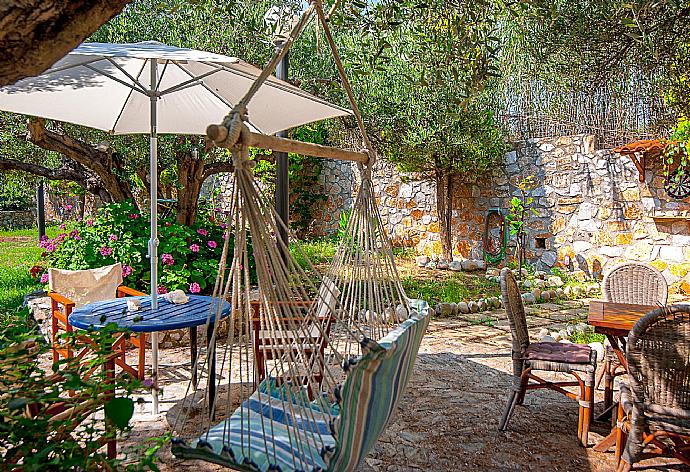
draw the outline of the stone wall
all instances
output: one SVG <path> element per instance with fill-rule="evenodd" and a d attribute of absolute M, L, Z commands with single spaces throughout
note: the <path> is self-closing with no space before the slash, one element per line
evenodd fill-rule
<path fill-rule="evenodd" d="M 320 192 L 327 196 L 325 204 L 314 210 L 314 222 L 310 230 L 312 235 L 318 237 L 332 234 L 338 232 L 341 213 L 350 209 L 353 202 L 353 191 L 356 169 L 351 163 L 345 161 L 329 160 L 324 160 L 321 173 L 319 177 Z"/>
<path fill-rule="evenodd" d="M 629 260 L 648 262 L 661 270 L 672 286 L 690 288 L 690 199 L 676 201 L 666 195 L 663 187 L 664 179 L 658 166 L 649 163 L 644 183 L 639 181 L 639 173 L 630 159 L 606 150 L 597 150 L 594 136 L 573 136 L 532 140 L 519 143 L 490 174 L 482 177 L 475 183 L 456 182 L 453 199 L 452 228 L 454 255 L 464 258 L 481 258 L 485 214 L 490 207 L 499 207 L 506 213 L 512 196 L 519 195 L 516 183 L 525 176 L 534 175 L 538 185 L 528 193 L 534 199 L 533 206 L 538 214 L 526 217 L 527 241 L 527 259 L 541 270 L 557 266 L 583 272 L 586 277 L 597 278 L 616 264 Z M 433 256 L 442 253 L 435 204 L 435 186 L 429 182 L 415 180 L 415 175 L 402 175 L 389 165 L 382 163 L 376 169 L 376 186 L 384 219 L 395 243 L 413 247 L 419 253 Z"/>
<path fill-rule="evenodd" d="M 644 182 L 639 181 L 639 172 L 630 159 L 607 150 L 596 149 L 596 137 L 580 135 L 538 139 L 515 143 L 514 147 L 492 171 L 473 183 L 454 181 L 452 221 L 453 255 L 463 259 L 481 259 L 485 216 L 489 208 L 499 208 L 506 215 L 512 197 L 519 195 L 516 183 L 523 177 L 534 175 L 537 186 L 529 192 L 536 212 L 526 218 L 526 254 L 530 263 L 543 270 L 557 266 L 574 271 L 583 278 L 599 278 L 614 265 L 626 261 L 648 262 L 661 270 L 671 286 L 690 291 L 690 198 L 679 202 L 667 196 L 663 188 L 664 178 L 658 165 L 648 162 Z M 436 185 L 413 174 L 402 174 L 386 161 L 379 160 L 375 166 L 373 180 L 381 213 L 394 245 L 414 248 L 420 254 L 439 257 L 442 251 L 436 207 Z M 317 215 L 312 234 L 321 237 L 337 231 L 340 214 L 351 207 L 359 173 L 354 164 L 326 160 L 319 182 L 329 199 Z M 509 241 L 508 254 L 514 250 L 514 241 Z"/>
<path fill-rule="evenodd" d="M 36 225 L 36 220 L 35 211 L 29 210 L 19 210 L 15 211 L 0 211 L 0 229 L 30 228 Z"/>

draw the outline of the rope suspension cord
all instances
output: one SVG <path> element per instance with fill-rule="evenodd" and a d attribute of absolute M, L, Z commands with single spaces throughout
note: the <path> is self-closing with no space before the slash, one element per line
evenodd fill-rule
<path fill-rule="evenodd" d="M 208 137 L 217 145 L 231 149 L 234 170 L 230 183 L 231 211 L 228 218 L 222 255 L 213 293 L 215 299 L 230 302 L 229 329 L 218 374 L 224 383 L 225 410 L 223 423 L 212 426 L 221 388 L 206 396 L 201 424 L 203 433 L 192 445 L 177 439 L 172 452 L 183 457 L 209 460 L 235 468 L 262 472 L 277 471 L 352 470 L 363 458 L 387 423 L 409 378 L 413 362 L 428 320 L 424 303 L 411 304 L 401 284 L 390 243 L 377 206 L 371 172 L 376 157 L 327 21 L 339 4 L 337 0 L 325 16 L 320 0 L 312 0 L 286 41 L 248 91 L 221 124 L 208 126 Z M 247 105 L 298 36 L 315 10 L 322 26 L 363 140 L 364 151 L 354 152 L 260 135 L 249 131 Z M 325 277 L 316 270 L 297 243 L 292 247 L 275 235 L 288 228 L 259 189 L 252 170 L 256 163 L 249 158 L 249 147 L 259 144 L 274 149 L 298 148 L 318 157 L 337 158 L 358 162 L 361 182 L 343 238 Z M 198 402 L 196 393 L 187 396 L 181 415 L 175 420 L 174 431 L 182 431 Z M 200 379 L 216 365 L 214 350 L 207 349 L 205 363 L 196 358 L 201 368 Z M 220 323 L 214 323 L 208 345 L 214 347 Z M 215 385 L 215 379 L 208 379 L 207 385 Z"/>

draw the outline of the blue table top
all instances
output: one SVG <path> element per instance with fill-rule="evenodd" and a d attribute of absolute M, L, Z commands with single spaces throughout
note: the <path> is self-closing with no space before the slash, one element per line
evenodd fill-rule
<path fill-rule="evenodd" d="M 199 326 L 206 323 L 210 311 L 215 305 L 214 298 L 207 296 L 189 295 L 189 301 L 185 304 L 174 304 L 159 298 L 159 306 L 156 312 L 152 312 L 150 296 L 126 297 L 88 304 L 75 309 L 69 316 L 69 321 L 72 326 L 81 329 L 100 329 L 109 323 L 114 323 L 135 332 L 155 332 Z M 133 312 L 127 311 L 127 300 L 133 298 L 141 300 L 141 309 Z M 230 306 L 229 302 L 224 302 L 220 318 L 225 318 L 230 312 Z M 216 309 L 211 310 L 211 321 L 214 321 Z"/>

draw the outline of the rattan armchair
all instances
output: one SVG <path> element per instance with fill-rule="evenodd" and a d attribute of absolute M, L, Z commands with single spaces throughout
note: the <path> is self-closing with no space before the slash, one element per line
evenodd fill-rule
<path fill-rule="evenodd" d="M 550 342 L 530 343 L 524 307 L 518 286 L 514 276 L 509 269 L 503 268 L 500 278 L 502 297 L 509 321 L 512 335 L 512 355 L 514 379 L 507 405 L 500 423 L 500 430 L 506 429 L 516 406 L 522 404 L 527 391 L 546 388 L 563 394 L 579 403 L 578 429 L 578 439 L 581 445 L 586 447 L 593 410 L 593 390 L 596 365 L 596 352 L 588 346 Z M 566 373 L 575 377 L 575 381 L 551 382 L 534 375 L 533 371 L 541 371 Z M 567 390 L 568 387 L 579 387 L 579 394 Z"/>
<path fill-rule="evenodd" d="M 609 302 L 656 306 L 666 306 L 668 295 L 668 285 L 663 275 L 655 268 L 644 263 L 629 262 L 614 267 L 604 278 L 602 284 L 602 291 L 603 299 Z M 615 377 L 622 375 L 626 373 L 612 349 L 608 347 L 603 360 L 603 367 L 596 384 L 598 388 L 603 378 L 604 384 L 604 403 L 607 407 L 613 403 L 613 385 Z"/>
<path fill-rule="evenodd" d="M 653 456 L 674 457 L 690 467 L 690 305 L 677 305 L 656 309 L 643 317 L 633 327 L 628 338 L 626 357 L 629 367 L 628 386 L 622 386 L 619 407 L 619 426 L 617 446 L 617 455 L 623 450 L 618 470 L 627 471 L 638 461 Z"/>

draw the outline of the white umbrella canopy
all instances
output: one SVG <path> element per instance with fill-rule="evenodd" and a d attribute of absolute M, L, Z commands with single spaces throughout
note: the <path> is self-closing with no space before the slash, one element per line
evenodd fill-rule
<path fill-rule="evenodd" d="M 30 115 L 78 124 L 116 134 L 150 134 L 151 235 L 149 246 L 152 308 L 157 309 L 158 253 L 157 214 L 157 134 L 204 134 L 209 123 L 219 123 L 248 90 L 262 70 L 236 58 L 190 49 L 173 47 L 151 41 L 129 44 L 85 43 L 75 49 L 40 76 L 23 79 L 13 85 L 0 88 L 0 110 Z M 255 132 L 271 134 L 312 122 L 352 114 L 349 110 L 331 104 L 271 76 L 248 103 L 249 125 Z M 158 372 L 158 334 L 152 333 L 152 356 L 154 389 L 153 412 L 158 414 L 157 376 Z"/>
<path fill-rule="evenodd" d="M 42 75 L 24 79 L 11 86 L 0 88 L 0 109 L 78 124 L 116 134 L 150 134 L 149 106 L 151 89 L 157 90 L 158 112 L 157 132 L 165 134 L 204 134 L 208 123 L 218 123 L 241 98 L 261 71 L 240 59 L 196 50 L 168 46 L 157 42 L 146 42 L 130 44 L 85 43 L 79 46 Z M 249 103 L 249 122 L 256 132 L 271 134 L 318 120 L 347 115 L 350 111 L 331 104 L 272 76 Z M 156 87 L 151 86 L 151 63 L 155 58 L 158 70 Z"/>

